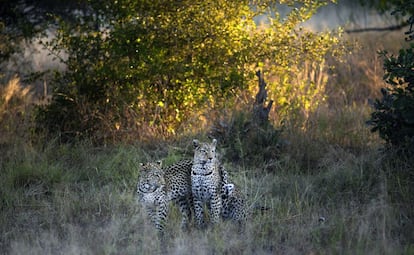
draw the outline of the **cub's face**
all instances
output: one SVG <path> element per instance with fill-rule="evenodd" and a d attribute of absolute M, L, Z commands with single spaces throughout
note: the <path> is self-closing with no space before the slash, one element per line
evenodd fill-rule
<path fill-rule="evenodd" d="M 194 164 L 198 164 L 205 165 L 206 163 L 214 161 L 216 157 L 216 151 L 217 139 L 212 139 L 214 140 L 210 143 L 201 143 L 197 140 L 193 140 L 194 150 Z"/>
<path fill-rule="evenodd" d="M 142 195 L 144 194 L 153 193 L 160 189 L 165 185 L 165 181 L 162 168 L 161 167 L 161 163 L 162 162 L 159 161 L 152 163 L 141 163 L 140 176 L 137 185 L 137 193 Z"/>

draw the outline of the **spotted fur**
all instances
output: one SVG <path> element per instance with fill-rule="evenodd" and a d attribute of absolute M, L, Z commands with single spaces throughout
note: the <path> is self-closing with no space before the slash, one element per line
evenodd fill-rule
<path fill-rule="evenodd" d="M 238 223 L 241 226 L 243 226 L 246 220 L 246 216 L 247 212 L 246 211 L 245 200 L 243 194 L 237 189 L 233 183 L 225 183 L 222 187 L 222 210 L 221 215 L 224 220 L 231 220 Z"/>
<path fill-rule="evenodd" d="M 193 140 L 194 150 L 194 157 L 191 175 L 191 180 L 194 210 L 196 223 L 200 227 L 205 225 L 204 216 L 204 205 L 206 204 L 208 208 L 210 218 L 212 223 L 216 225 L 220 220 L 222 203 L 221 194 L 222 179 L 220 173 L 220 167 L 216 151 L 217 140 L 213 139 L 212 143 L 201 143 L 197 140 Z"/>
<path fill-rule="evenodd" d="M 191 173 L 192 160 L 184 160 L 163 169 L 161 166 L 161 162 L 141 164 L 141 174 L 137 186 L 137 195 L 139 200 L 145 207 L 151 220 L 157 229 L 162 232 L 164 228 L 168 213 L 168 208 L 171 201 L 178 204 L 182 217 L 182 227 L 187 227 L 191 214 Z"/>

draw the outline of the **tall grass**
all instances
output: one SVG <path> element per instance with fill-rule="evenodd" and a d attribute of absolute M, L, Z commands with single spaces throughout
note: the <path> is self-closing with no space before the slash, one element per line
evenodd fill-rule
<path fill-rule="evenodd" d="M 302 168 L 289 159 L 279 165 L 275 164 L 270 172 L 263 163 L 249 169 L 239 165 L 227 164 L 230 175 L 246 195 L 251 215 L 244 232 L 240 234 L 230 221 L 206 230 L 191 229 L 189 233 L 179 230 L 180 216 L 178 210 L 173 208 L 166 230 L 168 238 L 164 244 L 169 254 L 210 254 L 214 253 L 247 254 L 381 254 L 400 254 L 413 248 L 407 244 L 410 236 L 397 236 L 406 232 L 401 224 L 404 214 L 400 215 L 400 205 L 389 198 L 386 172 L 398 170 L 396 165 L 391 166 L 378 151 L 372 150 L 361 153 L 355 153 L 343 148 L 333 146 L 326 149 L 325 155 L 319 159 L 312 172 Z M 125 254 L 150 254 L 161 251 L 155 231 L 134 199 L 134 185 L 138 174 L 135 162 L 146 159 L 145 153 L 133 147 L 118 147 L 105 150 L 92 150 L 86 147 L 69 148 L 61 145 L 56 145 L 44 151 L 30 151 L 15 160 L 3 164 L 1 183 L 2 202 L 1 227 L 1 250 L 11 254 Z M 400 195 L 411 196 L 400 190 Z M 60 153 L 62 158 L 56 158 Z"/>

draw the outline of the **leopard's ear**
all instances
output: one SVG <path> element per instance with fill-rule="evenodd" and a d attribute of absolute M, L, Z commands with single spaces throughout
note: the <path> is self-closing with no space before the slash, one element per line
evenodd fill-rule
<path fill-rule="evenodd" d="M 161 168 L 162 166 L 162 160 L 157 160 L 156 162 Z"/>
<path fill-rule="evenodd" d="M 140 173 L 141 171 L 145 171 L 148 169 L 144 166 L 146 166 L 146 163 L 139 162 L 141 163 L 139 163 L 139 167 Z"/>
<path fill-rule="evenodd" d="M 212 141 L 212 145 L 215 147 L 217 144 L 217 139 L 213 139 Z"/>
<path fill-rule="evenodd" d="M 196 138 L 195 140 L 194 138 L 193 143 L 194 148 L 198 148 L 199 146 L 199 142 Z"/>
<path fill-rule="evenodd" d="M 226 183 L 228 184 L 224 184 L 224 187 L 227 195 L 231 195 L 234 190 L 235 187 L 233 183 Z"/>

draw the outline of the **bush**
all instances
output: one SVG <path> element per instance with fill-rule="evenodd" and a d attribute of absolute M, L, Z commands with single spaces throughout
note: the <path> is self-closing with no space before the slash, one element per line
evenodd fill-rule
<path fill-rule="evenodd" d="M 384 68 L 385 72 L 384 79 L 389 86 L 381 89 L 382 99 L 377 99 L 372 103 L 375 110 L 371 115 L 371 118 L 368 123 L 373 126 L 371 132 L 378 132 L 380 136 L 390 145 L 394 147 L 404 147 L 411 150 L 414 150 L 414 75 L 413 71 L 414 65 L 414 44 L 407 49 L 401 49 L 398 56 L 389 55 L 385 50 L 380 54 L 385 58 L 384 63 Z"/>
<path fill-rule="evenodd" d="M 231 117 L 219 119 L 215 122 L 209 134 L 210 136 L 218 139 L 224 151 L 223 156 L 228 160 L 244 165 L 254 165 L 260 162 L 265 162 L 277 158 L 280 153 L 280 136 L 282 129 L 278 129 L 269 123 L 264 123 L 263 125 L 259 125 L 253 121 L 252 115 L 242 111 L 233 113 Z"/>

